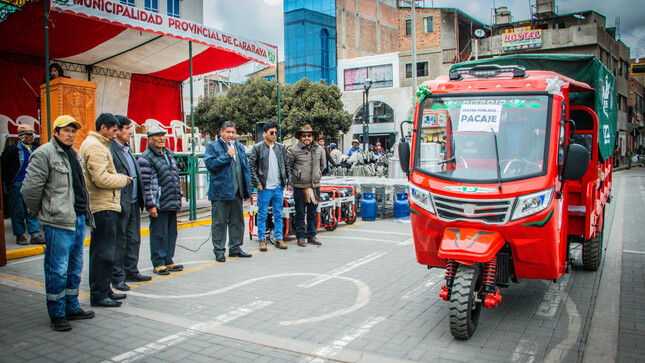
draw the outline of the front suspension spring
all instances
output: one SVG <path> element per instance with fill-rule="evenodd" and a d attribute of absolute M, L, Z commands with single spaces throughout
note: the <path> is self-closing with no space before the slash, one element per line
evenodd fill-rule
<path fill-rule="evenodd" d="M 457 267 L 457 262 L 453 260 L 448 260 L 447 263 L 445 274 L 445 278 L 448 286 L 451 286 L 455 276 Z"/>
<path fill-rule="evenodd" d="M 483 279 L 483 283 L 484 285 L 492 287 L 493 286 L 495 282 L 496 272 L 496 262 L 497 256 L 494 256 L 489 262 L 485 263 L 484 268 Z"/>

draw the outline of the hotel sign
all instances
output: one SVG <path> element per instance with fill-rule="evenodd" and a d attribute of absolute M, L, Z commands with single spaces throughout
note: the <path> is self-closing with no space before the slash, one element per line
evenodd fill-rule
<path fill-rule="evenodd" d="M 506 51 L 539 48 L 542 46 L 542 32 L 539 28 L 538 30 L 534 30 L 518 32 L 509 33 L 503 34 L 502 45 L 502 49 Z"/>

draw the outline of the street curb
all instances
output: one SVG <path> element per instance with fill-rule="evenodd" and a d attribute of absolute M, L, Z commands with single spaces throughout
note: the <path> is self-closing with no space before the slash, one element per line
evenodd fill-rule
<path fill-rule="evenodd" d="M 44 253 L 45 249 L 45 245 L 36 246 L 13 250 L 6 252 L 6 259 L 11 260 L 40 255 Z M 182 222 L 178 223 L 177 228 L 178 230 L 181 229 L 191 228 L 199 226 L 211 224 L 213 219 L 209 218 L 203 218 L 205 219 L 194 220 L 196 221 Z M 140 229 L 141 237 L 148 236 L 149 234 L 149 228 Z M 84 246 L 89 246 L 90 242 L 90 238 L 86 238 L 84 242 Z M 244 218 L 249 217 L 249 212 L 244 212 Z"/>

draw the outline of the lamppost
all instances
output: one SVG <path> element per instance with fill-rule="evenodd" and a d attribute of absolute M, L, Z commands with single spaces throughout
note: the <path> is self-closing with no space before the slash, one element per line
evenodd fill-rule
<path fill-rule="evenodd" d="M 363 102 L 363 142 L 364 146 L 363 151 L 364 152 L 368 151 L 369 137 L 369 102 L 368 100 L 369 90 L 373 82 L 369 79 L 366 79 L 364 83 Z"/>

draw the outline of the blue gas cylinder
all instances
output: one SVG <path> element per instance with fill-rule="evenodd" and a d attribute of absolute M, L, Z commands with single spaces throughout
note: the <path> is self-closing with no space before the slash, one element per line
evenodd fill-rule
<path fill-rule="evenodd" d="M 363 198 L 361 202 L 361 216 L 363 221 L 374 221 L 376 217 L 378 210 L 378 206 L 377 202 L 374 198 L 374 193 L 368 192 L 363 193 Z"/>
<path fill-rule="evenodd" d="M 394 218 L 404 218 L 409 216 L 410 212 L 408 198 L 408 193 L 397 193 L 397 199 L 394 204 Z"/>

